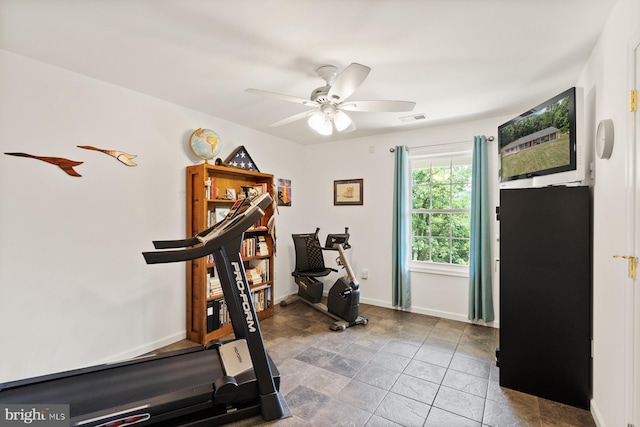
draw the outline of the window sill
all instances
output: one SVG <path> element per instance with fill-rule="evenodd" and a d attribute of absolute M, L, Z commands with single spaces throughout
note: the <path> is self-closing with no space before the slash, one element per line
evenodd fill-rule
<path fill-rule="evenodd" d="M 438 263 L 415 261 L 411 261 L 410 266 L 410 271 L 413 272 L 435 274 L 452 276 L 463 277 L 469 277 L 469 266 L 465 265 L 453 265 Z"/>

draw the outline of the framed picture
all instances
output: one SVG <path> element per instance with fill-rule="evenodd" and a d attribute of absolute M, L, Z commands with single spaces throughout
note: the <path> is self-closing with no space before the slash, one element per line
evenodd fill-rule
<path fill-rule="evenodd" d="M 352 179 L 350 180 L 334 180 L 334 205 L 363 205 L 363 179 Z"/>
<path fill-rule="evenodd" d="M 277 200 L 278 206 L 291 206 L 291 180 L 289 179 L 278 178 L 277 189 Z"/>

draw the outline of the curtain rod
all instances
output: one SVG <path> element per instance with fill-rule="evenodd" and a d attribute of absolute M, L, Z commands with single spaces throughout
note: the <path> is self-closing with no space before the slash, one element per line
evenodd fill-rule
<path fill-rule="evenodd" d="M 454 142 L 435 144 L 417 146 L 407 147 L 407 149 L 412 149 L 430 147 L 444 146 L 448 145 L 464 143 L 469 143 L 473 141 L 456 141 L 458 142 Z M 493 141 L 495 138 L 492 136 L 488 136 L 490 137 L 486 137 L 487 141 Z M 395 149 L 396 148 L 392 147 L 388 150 L 391 152 L 395 152 Z"/>

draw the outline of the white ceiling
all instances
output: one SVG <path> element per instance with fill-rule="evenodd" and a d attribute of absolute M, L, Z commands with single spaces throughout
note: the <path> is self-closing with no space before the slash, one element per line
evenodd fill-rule
<path fill-rule="evenodd" d="M 188 0 L 0 0 L 0 48 L 181 105 L 302 144 L 311 144 L 465 120 L 521 112 L 574 85 L 616 0 Z M 302 105 L 245 93 L 246 88 L 256 88 L 304 98 L 325 82 L 313 72 L 319 65 L 332 64 L 342 69 L 354 61 L 371 67 L 370 75 L 348 100 L 415 100 L 416 106 L 412 113 L 349 113 L 359 130 L 326 138 L 312 132 L 304 119 L 278 128 L 268 125 L 308 108 Z M 398 117 L 423 113 L 428 119 L 404 124 Z"/>

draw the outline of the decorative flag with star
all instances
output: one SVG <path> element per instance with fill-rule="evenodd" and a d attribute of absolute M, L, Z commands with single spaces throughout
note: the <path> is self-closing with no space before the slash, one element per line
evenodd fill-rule
<path fill-rule="evenodd" d="M 251 158 L 244 146 L 240 146 L 230 155 L 226 158 L 225 163 L 226 163 L 232 166 L 256 172 L 260 172 L 256 165 Z"/>

